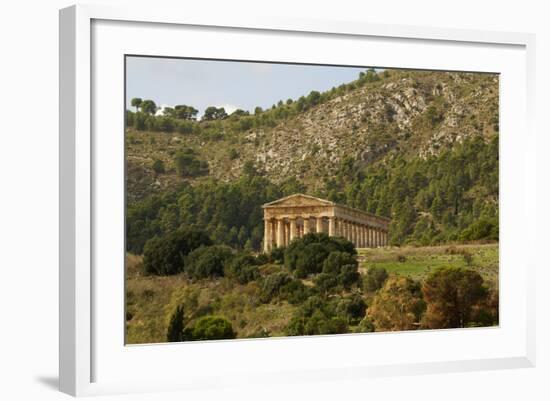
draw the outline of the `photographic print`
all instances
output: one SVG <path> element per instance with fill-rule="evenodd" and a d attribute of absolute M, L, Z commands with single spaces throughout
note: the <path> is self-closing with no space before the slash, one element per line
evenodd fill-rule
<path fill-rule="evenodd" d="M 361 66 L 318 65 L 140 56 L 125 56 L 125 171 L 126 215 L 125 308 L 126 344 L 152 343 L 484 327 L 499 325 L 499 75 L 491 73 L 414 70 Z"/>

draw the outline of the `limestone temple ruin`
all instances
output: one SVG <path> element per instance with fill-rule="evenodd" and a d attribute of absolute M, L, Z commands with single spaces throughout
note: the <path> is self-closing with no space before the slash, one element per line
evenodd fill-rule
<path fill-rule="evenodd" d="M 308 233 L 315 232 L 323 232 L 331 236 L 340 236 L 349 240 L 358 248 L 386 246 L 388 241 L 388 230 L 390 219 L 374 215 L 363 211 L 322 199 L 302 194 L 294 194 L 263 205 L 264 215 L 264 239 L 263 246 L 265 253 L 276 247 L 285 247 L 295 238 L 299 238 Z"/>

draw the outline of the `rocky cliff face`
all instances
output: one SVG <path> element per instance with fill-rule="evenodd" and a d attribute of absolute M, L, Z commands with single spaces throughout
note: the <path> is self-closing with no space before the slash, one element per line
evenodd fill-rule
<path fill-rule="evenodd" d="M 336 96 L 309 109 L 281 121 L 273 127 L 263 127 L 233 134 L 223 128 L 220 137 L 214 141 L 193 135 L 133 132 L 128 133 L 136 143 L 128 143 L 129 191 L 135 189 L 145 193 L 176 185 L 179 180 L 172 168 L 174 152 L 183 146 L 194 148 L 209 164 L 210 175 L 220 180 L 228 181 L 239 177 L 245 161 L 251 161 L 275 183 L 294 177 L 313 190 L 335 173 L 344 159 L 350 158 L 356 163 L 366 164 L 379 163 L 398 154 L 413 158 L 434 155 L 469 137 L 479 135 L 488 139 L 498 131 L 498 76 L 491 74 L 397 71 L 392 71 L 387 76 Z M 150 167 L 154 159 L 164 160 L 168 168 L 165 174 L 155 176 Z M 228 149 L 236 149 L 238 157 L 228 158 Z"/>

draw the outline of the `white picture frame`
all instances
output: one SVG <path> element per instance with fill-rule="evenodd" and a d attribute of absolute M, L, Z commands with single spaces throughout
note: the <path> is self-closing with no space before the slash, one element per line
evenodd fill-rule
<path fill-rule="evenodd" d="M 532 256 L 530 240 L 514 231 L 535 232 L 535 134 L 533 129 L 534 95 L 534 35 L 519 33 L 491 32 L 391 25 L 375 25 L 364 22 L 297 20 L 290 18 L 247 18 L 231 20 L 203 15 L 186 15 L 184 10 L 126 8 L 80 5 L 60 10 L 60 390 L 74 396 L 179 389 L 194 389 L 255 383 L 283 384 L 299 380 L 361 379 L 366 377 L 535 366 L 534 277 L 536 259 L 518 258 L 520 251 Z M 120 278 L 123 273 L 123 224 L 123 182 L 120 178 L 122 136 L 96 135 L 106 131 L 120 133 L 122 115 L 120 55 L 129 53 L 170 55 L 207 56 L 230 59 L 274 60 L 253 47 L 254 34 L 262 36 L 277 61 L 331 61 L 359 65 L 375 65 L 391 67 L 473 70 L 501 73 L 501 233 L 501 298 L 510 302 L 501 302 L 502 324 L 497 328 L 360 335 L 321 336 L 306 338 L 224 341 L 195 344 L 173 344 L 127 347 L 120 340 L 122 313 L 117 327 L 116 319 L 123 303 L 123 287 Z M 154 373 L 140 366 L 171 365 L 183 353 L 197 364 L 184 370 L 185 374 L 170 375 L 161 369 Z M 195 35 L 201 46 L 182 50 L 177 44 L 158 40 L 175 34 Z M 242 42 L 238 49 L 215 49 L 211 39 L 222 34 Z M 369 46 L 374 63 L 366 64 L 349 50 L 356 46 Z M 199 362 L 221 353 L 232 361 L 213 368 Z M 326 59 L 318 57 L 319 40 L 333 51 Z M 400 351 L 399 357 L 375 351 L 387 346 Z M 345 354 L 342 349 L 370 349 L 368 359 L 360 352 Z M 105 208 L 105 195 L 118 205 L 113 213 Z M 145 32 L 151 34 L 150 40 L 142 39 L 140 45 L 129 42 Z M 287 368 L 280 354 L 286 352 L 296 359 Z M 436 50 L 440 59 L 436 64 L 429 60 Z M 425 358 L 418 358 L 421 346 L 433 348 L 424 350 Z M 407 353 L 407 344 L 413 344 L 417 352 Z M 388 54 L 391 46 L 402 50 Z M 288 40 L 299 44 L 284 46 Z M 270 366 L 260 363 L 269 358 Z M 115 268 L 103 271 L 107 264 Z"/>

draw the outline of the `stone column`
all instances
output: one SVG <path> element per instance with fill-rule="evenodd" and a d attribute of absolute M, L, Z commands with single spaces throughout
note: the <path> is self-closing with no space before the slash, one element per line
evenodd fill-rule
<path fill-rule="evenodd" d="M 369 227 L 369 247 L 374 247 L 374 229 L 373 227 Z"/>
<path fill-rule="evenodd" d="M 375 239 L 376 247 L 379 247 L 380 245 L 380 230 L 377 228 L 375 232 Z"/>
<path fill-rule="evenodd" d="M 303 227 L 304 225 L 303 231 L 303 235 L 310 233 L 310 218 L 308 217 L 304 217 L 303 220 Z"/>
<path fill-rule="evenodd" d="M 290 242 L 290 223 L 285 221 L 285 246 L 289 246 L 288 245 Z"/>
<path fill-rule="evenodd" d="M 357 226 L 355 222 L 352 222 L 351 225 L 351 236 L 353 244 L 357 247 Z"/>
<path fill-rule="evenodd" d="M 316 217 L 316 232 L 318 233 L 322 233 L 323 231 L 323 221 L 321 217 Z"/>
<path fill-rule="evenodd" d="M 276 246 L 279 247 L 283 247 L 284 245 L 284 220 L 280 219 L 277 219 L 276 222 L 277 227 L 276 242 Z"/>
<path fill-rule="evenodd" d="M 271 249 L 272 243 L 271 233 L 272 235 L 272 224 L 270 220 L 264 220 L 264 240 L 263 244 L 264 248 L 264 252 L 268 253 Z"/>
<path fill-rule="evenodd" d="M 361 225 L 360 228 L 360 242 L 361 248 L 365 248 L 366 246 L 366 229 L 364 225 Z"/>
<path fill-rule="evenodd" d="M 331 237 L 336 235 L 336 225 L 335 218 L 333 217 L 329 217 L 328 220 L 328 235 L 331 236 Z"/>
<path fill-rule="evenodd" d="M 291 218 L 290 221 L 290 228 L 289 243 L 293 241 L 297 236 L 297 231 L 296 218 Z"/>

